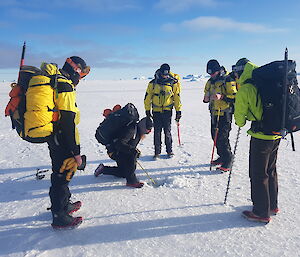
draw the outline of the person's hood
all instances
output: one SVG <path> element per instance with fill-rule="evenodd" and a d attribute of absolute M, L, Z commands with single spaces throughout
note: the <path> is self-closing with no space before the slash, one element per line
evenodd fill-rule
<path fill-rule="evenodd" d="M 250 62 L 247 62 L 245 65 L 244 70 L 240 77 L 237 81 L 237 83 L 241 85 L 244 84 L 247 79 L 251 79 L 253 70 L 257 68 L 258 68 L 258 66 Z"/>

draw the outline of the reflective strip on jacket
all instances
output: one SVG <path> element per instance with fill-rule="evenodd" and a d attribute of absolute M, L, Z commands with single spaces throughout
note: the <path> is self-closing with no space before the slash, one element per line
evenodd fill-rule
<path fill-rule="evenodd" d="M 255 86 L 249 83 L 245 83 L 246 80 L 251 78 L 253 70 L 258 67 L 249 61 L 245 66 L 244 70 L 240 77 L 238 81 L 240 87 L 236 95 L 235 104 L 235 110 L 234 112 L 235 122 L 237 126 L 242 127 L 246 124 L 246 121 L 259 121 L 262 119 L 263 109 L 262 102 L 260 97 Z M 246 132 L 253 137 L 258 139 L 269 140 L 275 140 L 281 138 L 281 136 L 275 135 L 266 135 L 261 132 L 254 132 L 250 129 Z"/>
<path fill-rule="evenodd" d="M 180 78 L 178 74 L 175 74 L 170 72 L 171 76 L 172 76 L 178 80 L 178 82 L 173 84 L 170 83 L 165 85 L 156 84 L 153 79 L 148 85 L 144 101 L 144 106 L 146 111 L 151 110 L 151 107 L 154 112 L 162 112 L 166 110 L 172 110 L 174 106 L 176 111 L 181 111 L 181 106 L 182 106 L 180 98 L 181 86 L 179 80 Z"/>

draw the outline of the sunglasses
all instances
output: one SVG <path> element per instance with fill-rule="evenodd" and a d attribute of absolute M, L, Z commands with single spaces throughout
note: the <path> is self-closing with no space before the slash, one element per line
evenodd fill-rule
<path fill-rule="evenodd" d="M 85 76 L 89 74 L 90 70 L 90 66 L 86 66 L 83 70 L 80 64 L 79 65 L 74 62 L 73 62 L 71 58 L 67 58 L 66 62 L 70 64 L 70 65 L 74 70 L 76 72 L 80 75 L 80 79 L 84 78 Z"/>

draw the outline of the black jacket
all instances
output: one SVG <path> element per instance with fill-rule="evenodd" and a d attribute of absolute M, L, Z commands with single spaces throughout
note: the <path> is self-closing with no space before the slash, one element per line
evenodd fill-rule
<path fill-rule="evenodd" d="M 136 148 L 139 142 L 140 142 L 141 136 L 138 130 L 137 123 L 132 123 L 124 128 L 120 129 L 117 134 L 117 136 L 113 139 L 111 143 L 106 146 L 109 154 L 110 153 L 114 152 L 116 154 L 120 153 L 119 152 L 127 154 L 136 154 Z"/>

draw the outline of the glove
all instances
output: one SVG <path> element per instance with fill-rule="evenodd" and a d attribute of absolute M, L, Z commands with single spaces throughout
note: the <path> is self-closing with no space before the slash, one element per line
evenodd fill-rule
<path fill-rule="evenodd" d="M 62 166 L 60 168 L 60 173 L 62 173 L 66 170 L 70 170 L 75 172 L 76 171 L 78 166 L 76 161 L 74 157 L 72 157 L 65 159 L 63 162 Z"/>
<path fill-rule="evenodd" d="M 181 111 L 176 111 L 176 115 L 175 119 L 176 123 L 177 121 L 178 123 L 181 118 Z"/>
<path fill-rule="evenodd" d="M 133 151 L 133 152 L 137 159 L 140 157 L 141 153 L 142 152 L 138 149 L 136 147 Z"/>
<path fill-rule="evenodd" d="M 86 166 L 86 155 L 83 155 L 81 156 L 82 164 L 77 167 L 78 170 L 84 170 Z"/>
<path fill-rule="evenodd" d="M 203 103 L 208 103 L 209 101 L 209 96 L 207 95 L 205 95 L 203 99 Z"/>
<path fill-rule="evenodd" d="M 146 110 L 145 112 L 147 117 L 148 117 L 152 118 L 152 114 L 151 114 L 150 110 Z"/>
<path fill-rule="evenodd" d="M 76 161 L 77 165 L 77 166 L 81 166 L 82 164 L 82 159 L 81 155 L 77 155 L 75 156 L 74 157 Z"/>
<path fill-rule="evenodd" d="M 151 131 L 151 130 L 153 127 L 153 122 L 151 118 L 152 117 L 147 116 L 146 121 L 146 129 Z"/>
<path fill-rule="evenodd" d="M 70 157 L 70 158 L 65 159 L 61 167 L 59 172 L 65 175 L 67 181 L 70 181 L 74 175 L 78 167 L 78 165 L 74 157 Z M 81 157 L 80 158 L 81 160 Z"/>

